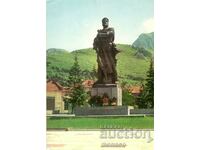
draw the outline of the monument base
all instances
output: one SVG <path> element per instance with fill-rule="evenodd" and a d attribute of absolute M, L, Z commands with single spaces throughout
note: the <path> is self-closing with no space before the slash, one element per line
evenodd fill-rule
<path fill-rule="evenodd" d="M 116 105 L 119 106 L 123 105 L 122 104 L 122 90 L 119 84 L 94 84 L 91 91 L 91 96 L 101 96 L 101 97 L 105 94 L 107 94 L 109 98 L 109 99 L 116 98 L 117 102 L 116 100 Z"/>

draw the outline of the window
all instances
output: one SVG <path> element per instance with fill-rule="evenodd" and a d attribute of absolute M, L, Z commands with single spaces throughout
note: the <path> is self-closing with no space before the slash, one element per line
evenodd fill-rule
<path fill-rule="evenodd" d="M 47 110 L 54 110 L 55 108 L 55 97 L 47 97 Z"/>
<path fill-rule="evenodd" d="M 64 110 L 68 110 L 69 108 L 69 103 L 66 99 L 64 102 Z"/>

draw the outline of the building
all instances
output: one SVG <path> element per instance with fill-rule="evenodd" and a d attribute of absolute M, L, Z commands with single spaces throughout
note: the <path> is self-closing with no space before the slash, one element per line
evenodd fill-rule
<path fill-rule="evenodd" d="M 91 92 L 92 87 L 94 83 L 94 80 L 85 80 L 85 82 L 84 80 L 82 84 L 86 92 Z"/>
<path fill-rule="evenodd" d="M 46 100 L 46 104 L 47 114 L 60 113 L 68 113 L 69 111 L 69 105 L 67 101 L 64 101 L 64 96 L 65 96 L 70 93 L 70 88 L 67 88 L 63 87 L 58 83 L 54 81 L 50 80 L 48 80 L 47 83 Z"/>
<path fill-rule="evenodd" d="M 48 80 L 47 82 L 46 97 L 46 106 L 47 114 L 52 114 L 67 113 L 71 113 L 71 104 L 67 101 L 64 100 L 64 98 L 69 97 L 71 90 L 69 87 L 65 87 L 61 86 L 58 82 L 52 80 Z M 93 86 L 94 82 L 93 80 L 84 80 L 82 84 L 84 88 L 87 93 L 91 93 L 90 92 L 92 88 L 92 84 Z"/>
<path fill-rule="evenodd" d="M 142 91 L 143 91 L 143 87 L 141 86 L 132 86 L 128 88 L 128 90 L 131 94 L 132 92 L 132 95 L 137 96 L 139 96 Z"/>

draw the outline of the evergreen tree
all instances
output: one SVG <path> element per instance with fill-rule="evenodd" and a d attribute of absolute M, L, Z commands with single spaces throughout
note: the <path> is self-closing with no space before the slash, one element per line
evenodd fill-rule
<path fill-rule="evenodd" d="M 80 65 L 79 67 L 77 55 L 75 55 L 74 62 L 74 63 L 70 70 L 69 69 L 69 74 L 68 81 L 72 90 L 71 94 L 70 94 L 68 99 L 65 100 L 67 100 L 71 103 L 72 107 L 72 112 L 73 112 L 75 107 L 78 106 L 82 106 L 86 100 L 88 96 L 84 89 L 83 85 L 82 84 L 82 79 Z"/>
<path fill-rule="evenodd" d="M 144 87 L 144 97 L 147 109 L 148 108 L 154 108 L 154 70 L 153 59 L 151 59 L 149 71 L 147 72 L 147 76 L 146 83 Z"/>
<path fill-rule="evenodd" d="M 80 84 L 82 79 L 81 75 L 82 73 L 80 68 L 80 64 L 79 66 L 78 61 L 77 54 L 75 54 L 74 60 L 74 64 L 73 65 L 70 69 L 69 71 L 69 75 L 68 80 L 69 86 L 75 87 L 76 84 Z"/>
<path fill-rule="evenodd" d="M 72 90 L 72 93 L 68 96 L 71 98 L 68 98 L 68 99 L 71 104 L 72 108 L 72 112 L 73 112 L 75 107 L 78 106 L 83 106 L 84 103 L 88 97 L 88 96 L 83 87 L 80 83 L 79 85 L 75 86 Z"/>
<path fill-rule="evenodd" d="M 143 83 L 141 85 L 143 89 L 141 92 L 141 94 L 137 97 L 136 101 L 136 105 L 140 108 L 154 108 L 154 72 L 153 59 L 151 59 L 150 63 L 150 67 L 147 73 L 147 76 L 146 81 L 144 86 Z"/>

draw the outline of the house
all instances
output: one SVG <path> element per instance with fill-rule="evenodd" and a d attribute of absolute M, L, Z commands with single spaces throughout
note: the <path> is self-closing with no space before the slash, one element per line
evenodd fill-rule
<path fill-rule="evenodd" d="M 66 113 L 70 113 L 71 111 L 71 105 L 68 101 L 64 101 L 64 98 L 69 97 L 70 91 L 71 93 L 71 88 L 67 87 L 65 87 L 61 86 L 58 82 L 52 80 L 48 80 L 47 82 L 46 95 L 46 104 L 47 114 L 51 114 Z M 90 92 L 94 83 L 94 81 L 92 80 L 84 80 L 82 84 L 86 92 Z"/>
<path fill-rule="evenodd" d="M 67 88 L 62 86 L 58 83 L 56 81 L 48 80 L 47 83 L 46 100 L 46 104 L 47 114 L 60 113 L 68 113 L 69 109 L 68 111 L 69 106 L 67 105 L 69 105 L 67 101 L 64 101 L 64 97 L 65 95 L 70 93 L 70 88 Z"/>
<path fill-rule="evenodd" d="M 82 84 L 86 92 L 90 92 L 94 83 L 94 80 L 85 80 L 85 82 L 84 80 Z"/>
<path fill-rule="evenodd" d="M 128 90 L 131 94 L 132 92 L 132 95 L 136 96 L 140 96 L 138 95 L 143 91 L 143 87 L 141 86 L 132 86 L 128 88 Z"/>

